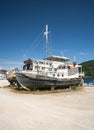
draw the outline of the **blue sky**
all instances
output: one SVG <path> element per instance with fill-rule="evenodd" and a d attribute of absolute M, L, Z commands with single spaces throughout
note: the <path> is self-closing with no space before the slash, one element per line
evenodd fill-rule
<path fill-rule="evenodd" d="M 48 24 L 49 26 L 49 36 L 50 38 L 49 43 L 50 53 L 52 54 L 59 55 L 63 55 L 68 57 L 72 60 L 74 60 L 74 56 L 75 57 L 78 63 L 79 63 L 90 60 L 94 60 L 94 0 L 0 0 L 0 67 L 7 68 L 20 67 L 20 64 L 22 64 L 24 59 L 28 58 L 37 59 L 43 58 L 45 54 L 45 42 L 44 38 L 43 33 L 45 30 L 45 25 Z"/>

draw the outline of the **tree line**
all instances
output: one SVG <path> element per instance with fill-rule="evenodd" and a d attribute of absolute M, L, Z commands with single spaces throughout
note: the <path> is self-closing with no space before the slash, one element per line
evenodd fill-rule
<path fill-rule="evenodd" d="M 82 65 L 83 71 L 84 72 L 86 77 L 93 77 L 94 79 L 94 60 L 91 60 L 84 62 L 79 65 Z"/>

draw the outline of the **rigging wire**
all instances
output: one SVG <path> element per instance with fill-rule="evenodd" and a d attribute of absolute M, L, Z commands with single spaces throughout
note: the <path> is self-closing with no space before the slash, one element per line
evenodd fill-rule
<path fill-rule="evenodd" d="M 44 34 L 43 36 L 45 29 L 42 29 L 41 33 L 40 33 L 31 45 L 25 52 L 23 56 L 24 57 L 21 57 L 19 62 L 6 60 L 4 61 L 0 61 L 0 63 L 4 65 L 4 64 L 11 65 L 22 65 L 22 62 L 21 61 L 26 59 L 24 58 L 28 58 L 31 54 L 31 50 L 32 50 L 41 43 L 44 39 Z M 43 45 L 43 49 L 45 49 L 44 44 Z M 46 50 L 42 51 L 45 52 L 45 51 Z M 41 35 L 42 35 L 42 36 L 41 37 Z"/>
<path fill-rule="evenodd" d="M 35 47 L 42 41 L 41 39 L 39 40 L 40 36 L 43 35 L 44 29 L 41 32 L 37 37 L 31 45 L 26 51 L 21 59 L 21 60 L 25 59 L 27 57 L 30 55 L 31 50 Z M 39 40 L 39 41 L 38 41 Z"/>
<path fill-rule="evenodd" d="M 43 36 L 33 47 L 33 48 L 32 47 L 30 51 L 39 45 L 41 42 L 42 44 L 43 38 Z M 25 56 L 30 57 L 31 53 L 32 52 L 27 52 L 29 53 Z"/>

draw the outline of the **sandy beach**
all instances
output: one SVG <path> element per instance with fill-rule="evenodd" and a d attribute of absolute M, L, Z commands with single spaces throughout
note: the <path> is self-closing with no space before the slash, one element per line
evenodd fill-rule
<path fill-rule="evenodd" d="M 0 80 L 0 87 L 5 87 L 10 85 L 9 81 L 6 79 L 2 79 L 4 80 Z"/>
<path fill-rule="evenodd" d="M 94 87 L 85 87 L 82 89 L 78 91 L 63 92 L 59 93 L 39 94 L 31 94 L 33 93 L 25 94 L 12 92 L 9 88 L 3 88 L 5 87 L 1 88 L 0 89 L 0 130 L 94 130 Z"/>

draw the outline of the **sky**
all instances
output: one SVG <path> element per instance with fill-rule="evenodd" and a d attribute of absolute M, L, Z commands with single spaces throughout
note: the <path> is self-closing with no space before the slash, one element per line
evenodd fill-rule
<path fill-rule="evenodd" d="M 21 67 L 23 63 L 23 60 L 30 58 L 34 60 L 39 59 L 45 57 L 45 38 L 44 34 L 45 30 L 45 26 L 48 25 L 49 29 L 49 54 L 54 55 L 66 56 L 66 57 L 70 58 L 71 61 L 75 60 L 79 63 L 81 63 L 90 60 L 94 60 L 94 0 L 0 0 L 0 68 L 10 69 L 11 68 L 17 67 Z"/>

